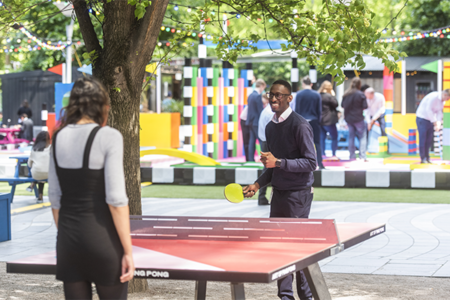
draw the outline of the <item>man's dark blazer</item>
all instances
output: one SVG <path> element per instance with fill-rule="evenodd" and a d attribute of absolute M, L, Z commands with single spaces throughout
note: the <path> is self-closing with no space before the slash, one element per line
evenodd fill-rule
<path fill-rule="evenodd" d="M 263 109 L 262 96 L 263 95 L 259 94 L 255 91 L 254 91 L 249 95 L 248 100 L 248 114 L 246 124 L 248 126 L 258 126 L 260 116 Z"/>

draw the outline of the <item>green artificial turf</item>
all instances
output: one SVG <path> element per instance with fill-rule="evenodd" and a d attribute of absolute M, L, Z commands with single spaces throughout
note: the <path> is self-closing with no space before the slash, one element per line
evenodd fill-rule
<path fill-rule="evenodd" d="M 16 189 L 15 194 L 17 196 L 34 196 L 34 191 L 30 193 L 31 192 L 26 191 L 26 188 L 31 184 L 27 183 L 22 184 L 16 185 Z M 11 191 L 11 186 L 9 186 L 9 184 L 5 182 L 0 182 L 0 193 L 10 193 Z M 48 188 L 48 184 L 45 184 L 44 191 L 44 196 L 47 196 Z"/>
<path fill-rule="evenodd" d="M 450 203 L 450 192 L 442 190 L 406 189 L 372 189 L 368 188 L 364 189 L 348 188 L 314 188 L 314 201 L 348 201 L 371 202 L 386 202 L 409 203 Z M 142 189 L 142 197 L 171 198 L 186 198 L 209 199 L 225 199 L 223 195 L 224 186 L 194 186 L 190 185 L 186 186 L 176 185 L 151 185 Z M 267 192 L 267 196 L 269 197 L 271 190 L 270 187 Z M 250 199 L 257 199 L 256 196 Z"/>

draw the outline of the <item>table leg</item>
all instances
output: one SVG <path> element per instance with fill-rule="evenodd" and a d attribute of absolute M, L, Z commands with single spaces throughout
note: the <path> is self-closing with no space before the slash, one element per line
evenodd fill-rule
<path fill-rule="evenodd" d="M 14 193 L 15 195 L 16 184 L 12 184 L 11 187 L 11 199 L 10 203 L 13 203 Z"/>
<path fill-rule="evenodd" d="M 205 300 L 206 298 L 206 293 L 207 281 L 196 281 L 195 288 L 195 299 L 198 300 Z"/>
<path fill-rule="evenodd" d="M 327 286 L 319 265 L 318 263 L 314 263 L 303 270 L 314 298 L 316 300 L 330 300 L 332 299 Z"/>
<path fill-rule="evenodd" d="M 230 283 L 231 287 L 232 300 L 245 300 L 245 295 L 244 284 L 242 283 L 234 283 L 232 282 Z"/>

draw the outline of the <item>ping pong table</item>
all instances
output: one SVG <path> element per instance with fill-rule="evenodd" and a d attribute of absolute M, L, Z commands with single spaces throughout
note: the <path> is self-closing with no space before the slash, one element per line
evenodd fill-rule
<path fill-rule="evenodd" d="M 385 224 L 353 223 L 337 223 L 332 219 L 255 218 L 192 217 L 130 216 L 133 248 L 133 255 L 136 269 L 134 277 L 143 278 L 185 280 L 196 280 L 195 299 L 205 299 L 207 281 L 221 281 L 230 282 L 232 299 L 245 299 L 244 282 L 260 283 L 270 283 L 303 269 L 315 300 L 326 300 L 331 298 L 320 268 L 318 262 L 377 235 L 385 232 Z M 15 261 L 7 262 L 7 273 L 56 274 L 56 252 L 52 252 L 25 258 Z"/>

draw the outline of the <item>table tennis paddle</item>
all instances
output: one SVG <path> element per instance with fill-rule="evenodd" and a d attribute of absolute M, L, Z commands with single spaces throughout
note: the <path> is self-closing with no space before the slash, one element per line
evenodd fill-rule
<path fill-rule="evenodd" d="M 229 184 L 225 187 L 224 192 L 225 197 L 229 202 L 234 203 L 239 203 L 243 201 L 244 200 L 244 196 L 243 189 L 241 185 L 236 183 L 233 183 Z"/>

